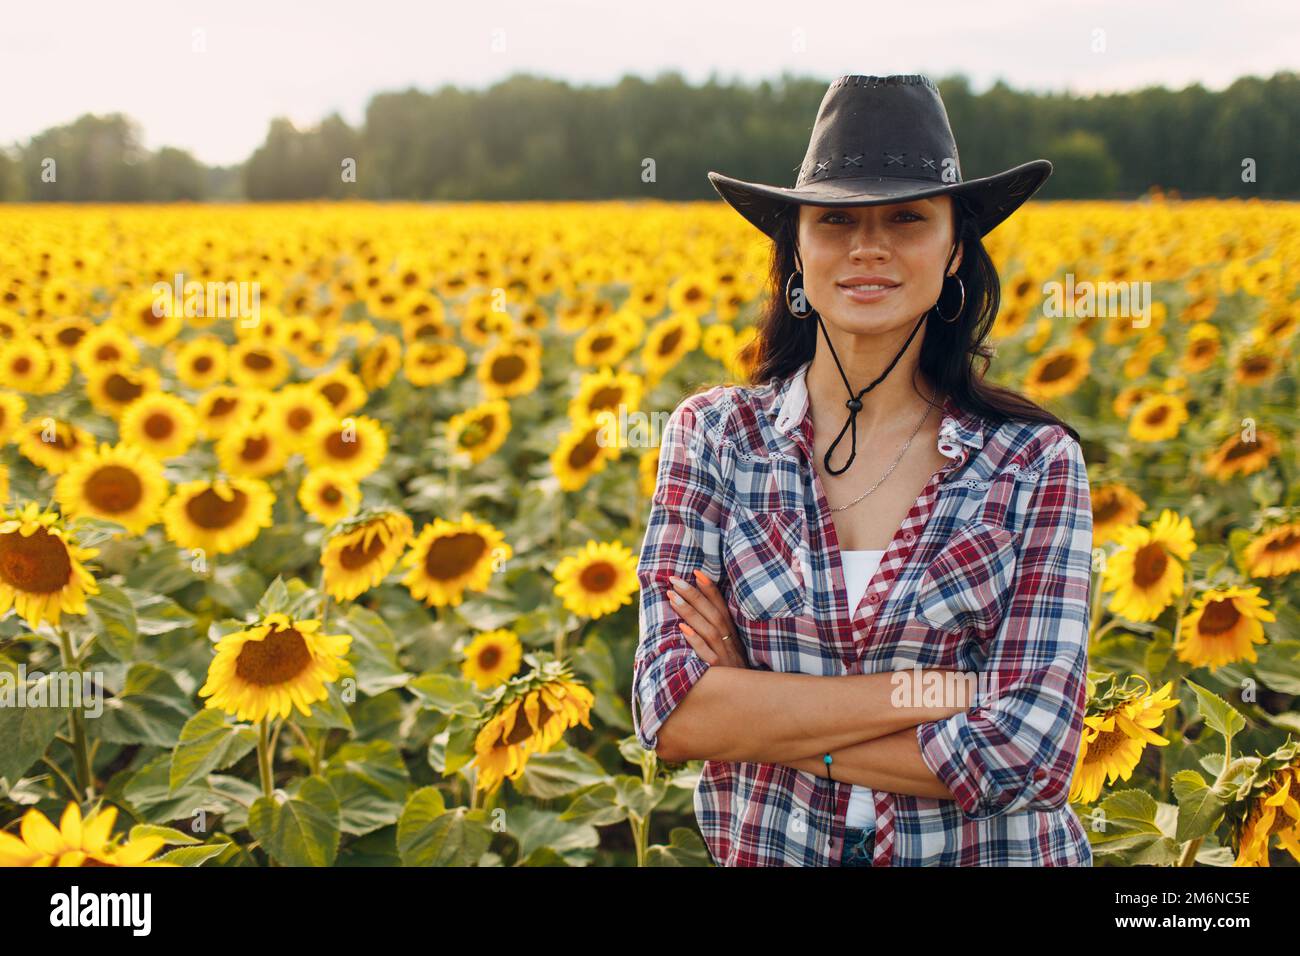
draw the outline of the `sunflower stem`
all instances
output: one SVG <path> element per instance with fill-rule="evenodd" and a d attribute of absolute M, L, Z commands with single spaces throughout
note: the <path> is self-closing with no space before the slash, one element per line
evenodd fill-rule
<path fill-rule="evenodd" d="M 69 705 L 69 715 L 78 786 L 78 802 L 94 798 L 94 783 L 83 719 L 78 707 L 74 703 Z M 72 639 L 66 628 L 61 626 L 57 628 L 59 634 L 62 659 L 66 670 L 73 671 L 78 668 L 77 658 L 74 652 Z"/>
<path fill-rule="evenodd" d="M 74 802 L 80 802 L 80 796 L 76 785 L 67 775 L 58 764 L 47 755 L 42 757 L 43 762 L 53 771 L 66 787 L 71 795 Z"/>
<path fill-rule="evenodd" d="M 260 777 L 264 796 L 269 799 L 274 799 L 273 778 L 272 774 L 269 727 L 269 717 L 264 717 L 259 723 L 258 760 Z"/>

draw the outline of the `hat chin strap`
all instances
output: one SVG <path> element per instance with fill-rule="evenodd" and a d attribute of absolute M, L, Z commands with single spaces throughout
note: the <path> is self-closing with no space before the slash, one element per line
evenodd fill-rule
<path fill-rule="evenodd" d="M 843 474 L 850 468 L 856 456 L 856 416 L 863 406 L 861 398 L 887 377 L 905 352 L 926 318 L 934 306 L 924 312 L 898 352 L 879 376 L 855 396 L 819 313 L 816 313 L 818 324 L 821 329 L 849 396 L 845 404 L 850 411 L 844 425 L 825 453 L 824 464 L 827 473 L 836 476 Z M 851 438 L 850 454 L 843 467 L 837 470 L 831 466 L 830 460 L 833 452 L 847 431 Z M 954 245 L 944 269 L 945 280 L 960 243 L 959 238 Z"/>

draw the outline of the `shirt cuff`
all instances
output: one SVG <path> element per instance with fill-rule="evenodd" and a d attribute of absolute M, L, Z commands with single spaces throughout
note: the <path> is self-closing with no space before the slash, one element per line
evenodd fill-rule
<path fill-rule="evenodd" d="M 676 707 L 709 668 L 709 664 L 689 648 L 685 651 L 668 652 L 650 664 L 641 675 L 632 697 L 633 720 L 642 748 L 649 751 L 657 749 L 659 729 Z"/>
<path fill-rule="evenodd" d="M 994 780 L 981 756 L 980 748 L 970 729 L 970 711 L 941 720 L 918 724 L 916 734 L 922 760 L 953 794 L 955 801 L 967 820 L 974 821 L 992 819 L 1027 803 L 1024 798 L 1030 785 L 1028 781 L 1014 787 L 999 786 Z"/>

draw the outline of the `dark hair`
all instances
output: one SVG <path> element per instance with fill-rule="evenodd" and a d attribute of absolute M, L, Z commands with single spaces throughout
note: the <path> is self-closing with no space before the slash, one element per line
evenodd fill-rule
<path fill-rule="evenodd" d="M 937 385 L 940 395 L 950 395 L 959 408 L 982 417 L 995 427 L 1010 419 L 1061 425 L 1077 442 L 1081 438 L 1076 430 L 1056 416 L 1015 391 L 984 381 L 995 350 L 984 344 L 1000 306 L 1000 280 L 962 196 L 953 196 L 954 229 L 963 244 L 962 259 L 957 271 L 965 290 L 965 303 L 957 320 L 949 323 L 932 314 L 923 330 L 918 367 Z M 785 295 L 786 282 L 796 269 L 795 254 L 800 206 L 791 202 L 785 209 L 773 245 L 769 282 L 769 299 L 757 323 L 757 336 L 751 345 L 757 352 L 748 384 L 759 387 L 774 378 L 786 378 L 814 356 L 819 332 L 816 315 L 800 320 L 790 312 Z M 942 315 L 951 315 L 961 299 L 946 283 L 938 307 Z M 983 367 L 976 371 L 975 360 L 982 359 Z"/>

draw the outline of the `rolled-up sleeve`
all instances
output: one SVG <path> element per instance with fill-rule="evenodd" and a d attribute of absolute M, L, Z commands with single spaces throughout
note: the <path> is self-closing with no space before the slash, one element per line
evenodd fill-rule
<path fill-rule="evenodd" d="M 1079 443 L 1057 426 L 1061 436 L 1044 455 L 1036 488 L 1029 497 L 1018 550 L 1016 579 L 1000 628 L 991 642 L 986 663 L 990 699 L 951 718 L 918 724 L 916 733 L 923 761 L 950 790 L 968 820 L 980 820 L 1027 809 L 1054 810 L 1066 804 L 1084 724 L 1092 558 L 1092 512 L 1086 466 Z"/>
<path fill-rule="evenodd" d="M 693 582 L 692 572 L 698 568 L 717 581 L 720 567 L 722 505 L 717 457 L 705 433 L 698 406 L 702 396 L 693 396 L 680 404 L 668 418 L 661 442 L 656 488 L 638 561 L 640 635 L 634 661 L 632 704 L 633 721 L 641 744 L 646 751 L 657 748 L 659 728 L 710 666 L 693 651 L 679 629 L 680 619 L 668 600 L 673 575 Z"/>

